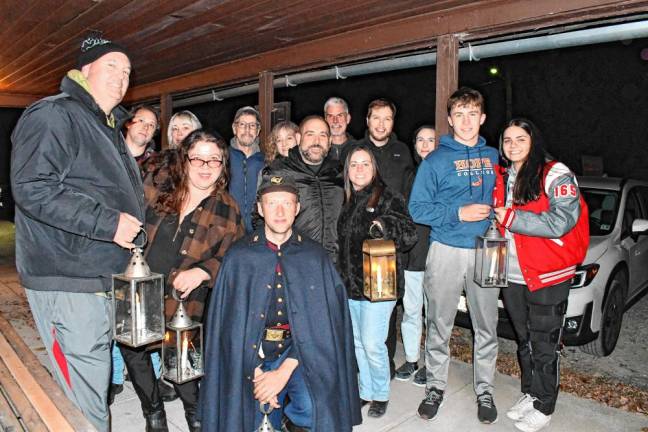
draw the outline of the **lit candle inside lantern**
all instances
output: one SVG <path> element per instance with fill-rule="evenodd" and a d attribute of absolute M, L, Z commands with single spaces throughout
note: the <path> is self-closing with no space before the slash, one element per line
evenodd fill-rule
<path fill-rule="evenodd" d="M 491 278 L 495 279 L 497 275 L 496 274 L 496 270 L 498 259 L 498 250 L 496 249 L 495 248 L 491 254 L 491 262 L 490 269 L 488 275 L 489 278 Z"/>
<path fill-rule="evenodd" d="M 135 305 L 136 319 L 136 326 L 137 326 L 136 330 L 143 331 L 146 327 L 146 322 L 144 306 L 141 304 L 140 299 L 139 293 L 136 293 L 136 301 Z"/>
<path fill-rule="evenodd" d="M 382 274 L 380 265 L 377 265 L 377 289 L 378 297 L 382 297 L 383 285 Z"/>
<path fill-rule="evenodd" d="M 180 374 L 184 376 L 186 370 L 188 366 L 188 340 L 186 336 L 183 339 L 181 353 L 181 360 L 180 364 L 181 368 Z"/>

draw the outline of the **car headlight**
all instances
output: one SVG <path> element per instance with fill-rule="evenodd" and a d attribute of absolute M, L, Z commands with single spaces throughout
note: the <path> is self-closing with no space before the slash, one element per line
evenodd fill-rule
<path fill-rule="evenodd" d="M 577 268 L 575 276 L 573 280 L 571 288 L 579 288 L 584 287 L 589 285 L 599 271 L 600 265 L 598 264 L 587 264 L 589 265 L 580 266 Z"/>

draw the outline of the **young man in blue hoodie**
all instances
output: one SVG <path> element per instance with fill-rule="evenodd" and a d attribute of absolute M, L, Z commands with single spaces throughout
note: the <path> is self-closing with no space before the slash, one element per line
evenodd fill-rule
<path fill-rule="evenodd" d="M 453 93 L 448 101 L 448 120 L 453 134 L 441 136 L 439 147 L 422 162 L 418 170 L 410 197 L 409 209 L 415 223 L 431 226 L 430 242 L 424 278 L 424 288 L 428 303 L 426 349 L 425 357 L 427 373 L 426 395 L 418 409 L 419 416 L 430 421 L 435 418 L 442 403 L 447 382 L 449 362 L 449 341 L 461 292 L 465 291 L 474 331 L 474 389 L 477 395 L 478 417 L 482 423 L 494 423 L 497 419 L 497 411 L 492 397 L 498 345 L 497 331 L 499 289 L 480 288 L 473 280 L 476 237 L 484 234 L 488 227 L 495 181 L 495 167 L 498 161 L 498 150 L 487 146 L 484 138 L 479 135 L 479 129 L 485 120 L 483 96 L 475 90 L 464 87 Z"/>

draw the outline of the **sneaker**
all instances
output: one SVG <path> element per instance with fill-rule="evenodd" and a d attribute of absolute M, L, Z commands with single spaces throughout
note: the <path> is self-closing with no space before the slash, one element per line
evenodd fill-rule
<path fill-rule="evenodd" d="M 427 380 L 426 367 L 424 366 L 418 370 L 415 375 L 413 380 L 413 384 L 420 387 L 425 387 L 427 382 Z"/>
<path fill-rule="evenodd" d="M 478 411 L 478 418 L 481 423 L 489 424 L 496 423 L 498 416 L 496 407 L 492 395 L 488 392 L 484 392 L 477 397 Z"/>
<path fill-rule="evenodd" d="M 536 409 L 532 409 L 527 415 L 518 422 L 515 423 L 515 427 L 519 430 L 525 432 L 536 432 L 544 428 L 549 424 L 551 419 L 551 415 L 546 415 Z"/>
<path fill-rule="evenodd" d="M 436 418 L 439 409 L 443 403 L 443 398 L 444 392 L 433 387 L 426 391 L 426 396 L 420 404 L 418 408 L 418 416 L 423 419 L 428 420 L 432 420 Z"/>
<path fill-rule="evenodd" d="M 534 408 L 533 403 L 536 399 L 528 394 L 524 394 L 507 412 L 507 417 L 512 420 L 519 421 L 524 417 Z"/>
<path fill-rule="evenodd" d="M 407 361 L 395 371 L 395 379 L 401 381 L 408 381 L 416 371 L 419 365 L 415 362 L 407 362 Z"/>

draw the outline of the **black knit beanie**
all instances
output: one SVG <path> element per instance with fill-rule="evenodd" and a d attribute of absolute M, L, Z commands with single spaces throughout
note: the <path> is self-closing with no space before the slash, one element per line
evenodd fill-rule
<path fill-rule="evenodd" d="M 111 52 L 120 52 L 129 57 L 129 55 L 125 48 L 120 45 L 102 37 L 101 33 L 92 33 L 83 40 L 81 44 L 81 52 L 78 58 L 77 67 L 79 70 L 84 66 Z"/>

